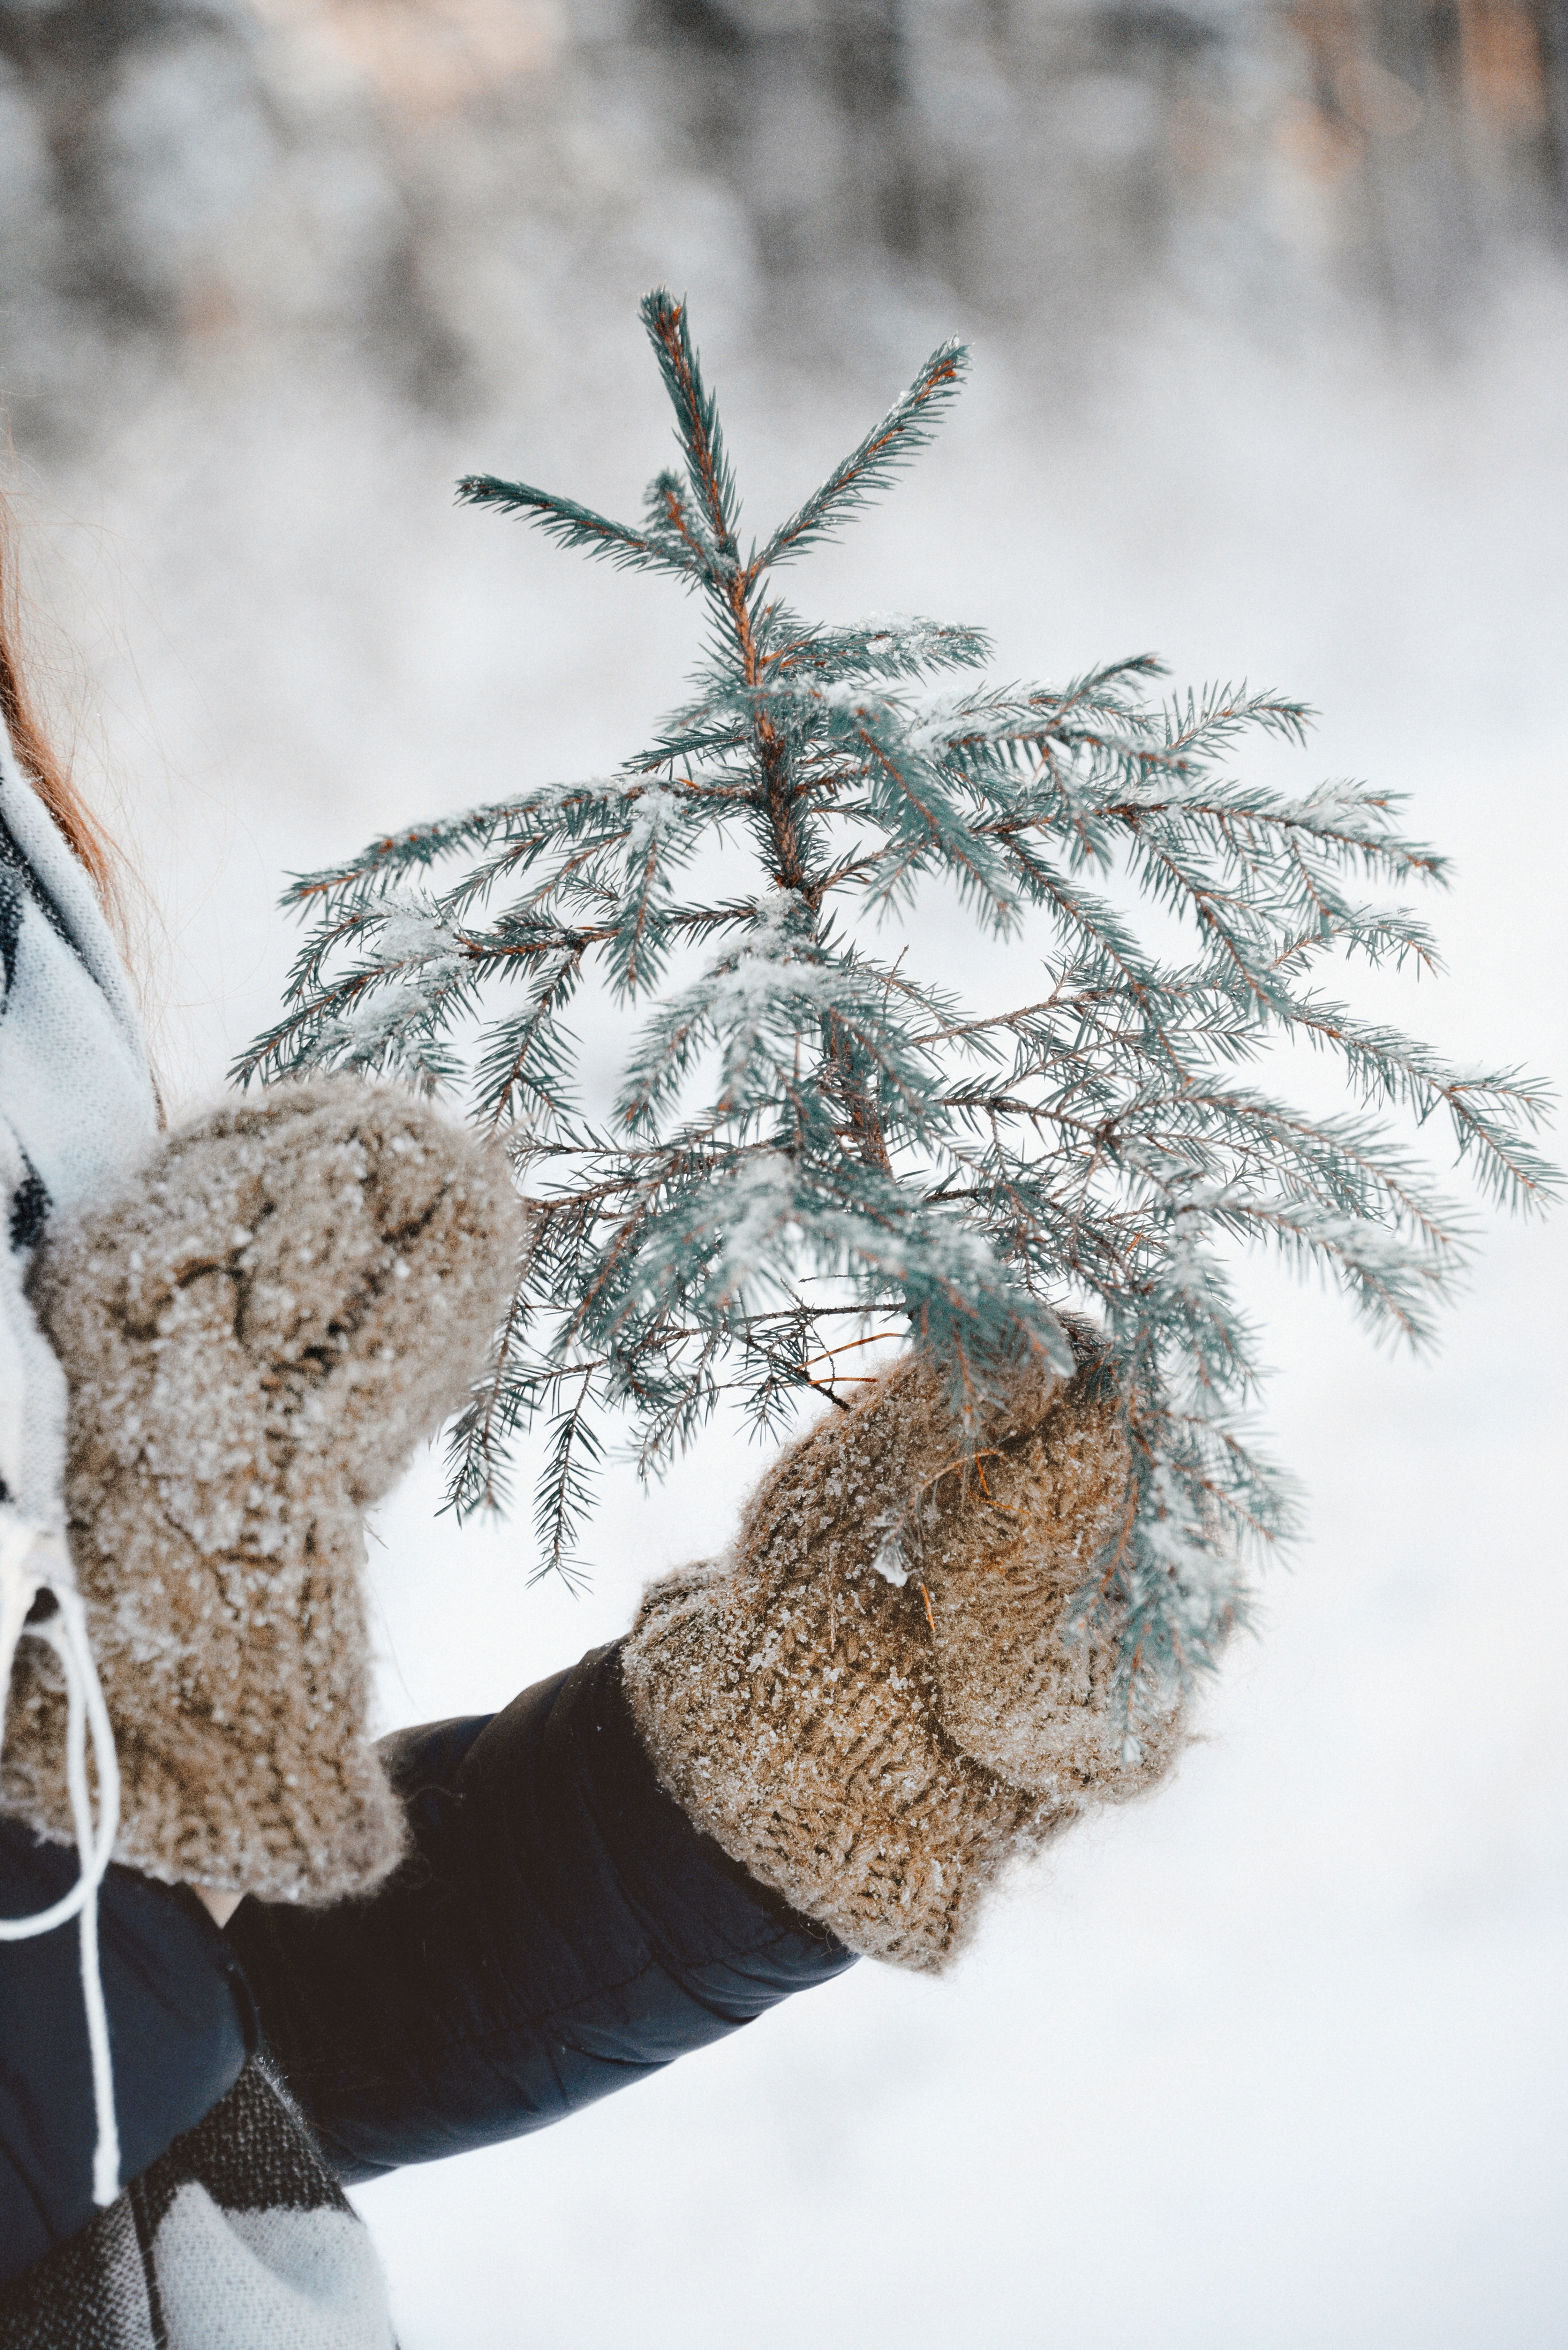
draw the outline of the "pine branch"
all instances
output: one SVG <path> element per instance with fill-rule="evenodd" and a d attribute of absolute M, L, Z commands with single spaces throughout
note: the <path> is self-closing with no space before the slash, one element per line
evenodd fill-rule
<path fill-rule="evenodd" d="M 591 1373 L 585 1373 L 575 1397 L 555 1418 L 549 1451 L 535 1502 L 535 1533 L 541 1558 L 532 1580 L 554 1572 L 570 1586 L 585 1580 L 576 1552 L 576 1536 L 592 1503 L 592 1471 L 602 1459 L 603 1449 L 587 1411 L 593 1383 Z"/>
<path fill-rule="evenodd" d="M 1306 986 L 1322 958 L 1436 968 L 1433 936 L 1406 906 L 1362 894 L 1445 882 L 1443 860 L 1402 831 L 1397 795 L 1340 782 L 1293 797 L 1232 770 L 1250 738 L 1304 739 L 1305 705 L 1229 683 L 1157 699 L 1164 667 L 1147 653 L 1088 668 L 1062 685 L 976 681 L 984 635 L 900 614 L 830 626 L 800 616 L 776 592 L 772 568 L 828 538 L 922 446 L 961 380 L 964 352 L 946 344 L 869 435 L 773 535 L 742 558 L 737 487 L 682 304 L 658 291 L 643 313 L 674 415 L 682 466 L 655 475 L 637 529 L 530 485 L 470 476 L 462 499 L 521 514 L 562 544 L 695 588 L 704 629 L 687 696 L 614 775 L 551 784 L 376 837 L 357 856 L 292 882 L 285 902 L 311 923 L 276 1023 L 240 1059 L 242 1082 L 342 1066 L 462 1092 L 474 1118 L 505 1138 L 530 1207 L 528 1248 L 492 1365 L 451 1433 L 449 1503 L 458 1513 L 508 1505 L 512 1450 L 543 1419 L 549 1426 L 535 1518 L 543 1569 L 573 1576 L 609 1420 L 627 1426 L 639 1470 L 656 1475 L 729 1399 L 763 1432 L 783 1431 L 802 1399 L 845 1405 L 857 1344 L 899 1332 L 940 1359 L 971 1442 L 981 1399 L 1023 1349 L 1070 1367 L 1063 1311 L 1098 1313 L 1136 1462 L 1126 1515 L 1074 1605 L 1114 1631 L 1132 1689 L 1203 1671 L 1246 1608 L 1246 1559 L 1291 1536 L 1294 1497 L 1251 1436 L 1260 1353 L 1227 1268 L 1260 1246 L 1335 1283 L 1376 1329 L 1424 1344 L 1464 1262 L 1468 1233 L 1408 1142 L 1444 1128 L 1488 1196 L 1513 1207 L 1543 1204 L 1557 1180 L 1534 1143 L 1550 1097 L 1509 1066 L 1468 1069 Z M 1020 1004 L 996 1008 L 920 972 L 926 887 L 947 884 L 983 930 L 1027 936 L 1044 968 Z M 639 1010 L 607 1123 L 585 1117 L 569 1006 L 587 983 Z M 1298 1045 L 1335 1056 L 1351 1111 L 1309 1117 L 1247 1079 L 1248 1066 Z M 1143 917 L 1152 909 L 1187 938 L 1179 961 L 1152 947 Z"/>
<path fill-rule="evenodd" d="M 811 497 L 776 531 L 748 567 L 755 577 L 788 555 L 797 555 L 834 536 L 854 510 L 891 487 L 897 473 L 933 436 L 967 369 L 969 355 L 963 344 L 952 339 L 937 348 L 905 393 Z"/>
<path fill-rule="evenodd" d="M 697 551 L 686 549 L 673 534 L 639 531 L 610 520 L 570 500 L 522 483 L 507 482 L 487 473 L 462 477 L 456 494 L 462 504 L 529 515 L 557 544 L 607 559 L 619 567 L 661 567 L 680 574 L 696 572 L 701 567 Z"/>
<path fill-rule="evenodd" d="M 737 494 L 724 447 L 715 401 L 703 384 L 697 355 L 690 338 L 685 307 L 661 287 L 644 298 L 641 313 L 676 413 L 692 493 L 711 538 L 716 564 L 729 569 L 738 565 L 735 528 L 739 518 Z"/>

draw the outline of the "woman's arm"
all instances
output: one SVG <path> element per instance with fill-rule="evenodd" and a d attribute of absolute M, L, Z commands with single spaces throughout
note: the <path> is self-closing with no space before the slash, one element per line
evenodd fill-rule
<path fill-rule="evenodd" d="M 662 1791 L 625 1704 L 617 1645 L 524 1693 L 502 1712 L 405 1731 L 382 1745 L 413 1829 L 414 1853 L 378 1893 L 320 1913 L 246 1899 L 227 1929 L 256 1999 L 264 2035 L 334 2165 L 350 2181 L 520 2135 L 556 2120 L 749 2022 L 792 1991 L 826 1980 L 852 1963 L 849 1950 L 746 1875 Z"/>
<path fill-rule="evenodd" d="M 350 2181 L 538 2128 L 748 2022 L 784 1997 L 846 1969 L 850 1952 L 745 1876 L 661 1791 L 625 1708 L 616 1647 L 528 1690 L 501 1713 L 411 1729 L 383 1743 L 415 1846 L 399 1873 L 370 1898 L 322 1911 L 246 1899 L 223 1935 L 193 1895 L 116 1866 L 102 1887 L 100 1931 L 124 2178 L 134 2179 L 223 2096 L 263 2037 L 341 2175 Z M 71 1928 L 0 1949 L 0 2285 L 19 2275 L 91 2220 L 93 2107 L 75 1933 Z M 0 1914 L 36 1910 L 59 1896 L 77 1871 L 76 1854 L 0 1819 Z"/>

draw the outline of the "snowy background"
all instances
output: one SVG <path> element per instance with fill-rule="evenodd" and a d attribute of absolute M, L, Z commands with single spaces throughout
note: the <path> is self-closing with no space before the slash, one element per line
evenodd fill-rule
<path fill-rule="evenodd" d="M 1563 8 L 1480 0 L 1136 8 L 929 0 L 0 0 L 0 368 L 41 658 L 81 766 L 145 877 L 140 951 L 171 1100 L 200 1097 L 274 1009 L 294 933 L 272 909 L 281 879 L 397 821 L 614 763 L 677 697 L 694 615 L 674 592 L 579 565 L 509 522 L 452 509 L 460 471 L 515 473 L 622 510 L 664 456 L 666 427 L 632 305 L 659 278 L 686 290 L 758 525 L 846 447 L 943 333 L 972 335 L 977 373 L 951 427 L 894 500 L 799 573 L 800 600 L 836 618 L 894 606 L 991 628 L 1002 674 L 1061 676 L 1103 655 L 1158 648 L 1182 680 L 1239 675 L 1304 694 L 1324 714 L 1298 777 L 1355 774 L 1413 794 L 1415 827 L 1453 855 L 1457 887 L 1435 907 L 1449 976 L 1358 993 L 1455 1052 L 1563 1071 L 1568 297 Z M 975 1952 L 940 1984 L 866 1968 L 554 2133 L 385 2182 L 359 2198 L 388 2261 L 405 2350 L 987 2344 L 1083 2350 L 1544 2350 L 1568 2340 L 1565 1598 L 1561 1500 L 1568 1222 L 1511 1227 L 1477 1212 L 1475 1276 L 1431 1362 L 1375 1353 L 1332 1299 L 1251 1275 L 1273 1332 L 1270 1419 L 1310 1495 L 1311 1539 L 1266 1587 L 1263 1637 L 1234 1653 L 1177 1783 L 1144 1809 L 1085 1828 L 1006 1899 Z M 523 1532 L 452 1531 L 427 1462 L 381 1515 L 374 1562 L 388 1722 L 489 1708 L 620 1628 L 647 1575 L 721 1544 L 757 1461 L 721 1434 L 651 1496 L 618 1481 L 597 1523 L 590 1595 L 529 1587 Z M 1027 987 L 933 910 L 925 947 L 962 976 Z"/>

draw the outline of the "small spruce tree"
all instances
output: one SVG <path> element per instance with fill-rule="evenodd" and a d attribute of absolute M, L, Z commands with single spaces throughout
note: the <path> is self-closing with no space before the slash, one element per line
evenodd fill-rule
<path fill-rule="evenodd" d="M 543 1411 L 553 1428 L 537 1512 L 543 1565 L 570 1573 L 608 1417 L 628 1417 L 644 1475 L 691 1441 L 728 1390 L 767 1429 L 804 1396 L 853 1397 L 858 1344 L 910 1333 L 946 1366 L 980 1479 L 977 1404 L 1023 1349 L 1070 1367 L 1060 1312 L 1088 1306 L 1106 1328 L 1137 1464 L 1126 1522 L 1084 1589 L 1082 1609 L 1115 1611 L 1128 1681 L 1186 1674 L 1210 1660 L 1243 1600 L 1245 1552 L 1287 1530 L 1290 1493 L 1249 1440 L 1255 1344 L 1225 1272 L 1226 1251 L 1257 1241 L 1327 1270 L 1373 1321 L 1419 1339 L 1459 1262 L 1453 1215 L 1368 1103 L 1443 1113 L 1486 1189 L 1513 1205 L 1541 1197 L 1551 1175 L 1527 1141 L 1544 1097 L 1513 1070 L 1465 1070 L 1314 991 L 1312 966 L 1352 950 L 1373 962 L 1434 962 L 1429 932 L 1403 908 L 1366 904 L 1352 885 L 1437 880 L 1441 860 L 1396 829 L 1392 795 L 1334 784 L 1298 799 L 1231 779 L 1227 763 L 1248 729 L 1302 738 L 1302 705 L 1228 687 L 1164 702 L 1154 659 L 1118 660 L 1057 688 L 974 683 L 988 646 L 979 630 L 898 616 L 833 628 L 800 618 L 777 593 L 779 569 L 829 536 L 922 445 L 961 382 L 966 352 L 949 343 L 825 484 L 762 543 L 742 547 L 735 482 L 682 305 L 659 290 L 642 305 L 681 444 L 630 526 L 533 486 L 476 475 L 460 485 L 464 501 L 528 516 L 563 545 L 670 578 L 703 599 L 708 641 L 691 699 L 610 778 L 540 785 L 479 809 L 391 831 L 338 867 L 297 879 L 284 902 L 316 918 L 279 1022 L 237 1065 L 242 1079 L 342 1067 L 467 1088 L 474 1118 L 506 1136 L 535 1215 L 515 1296 L 489 1375 L 453 1430 L 451 1503 L 460 1513 L 504 1501 L 509 1440 Z M 920 884 L 947 877 L 988 931 L 1038 939 L 1044 972 L 1033 1002 L 981 1011 L 919 969 Z M 567 1009 L 595 966 L 621 1001 L 646 1006 L 607 1124 L 579 1107 Z M 1283 1036 L 1339 1055 L 1351 1103 L 1342 1116 L 1306 1117 L 1245 1079 L 1246 1064 Z M 1162 957 L 1094 881 L 1098 874 L 1185 919 L 1191 958 Z M 681 875 L 717 844 L 724 887 L 689 899 Z"/>

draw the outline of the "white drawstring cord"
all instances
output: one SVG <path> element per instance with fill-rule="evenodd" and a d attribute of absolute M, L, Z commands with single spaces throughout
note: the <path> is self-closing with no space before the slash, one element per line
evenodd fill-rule
<path fill-rule="evenodd" d="M 119 2158 L 107 2012 L 103 1995 L 98 1941 L 98 1895 L 119 1831 L 121 1790 L 112 1731 L 88 1635 L 85 1607 L 59 1539 L 28 1523 L 9 1508 L 0 1510 L 0 1749 L 16 1648 L 28 1635 L 46 1640 L 60 1659 L 67 1686 L 67 1777 L 80 1866 L 76 1885 L 48 1908 L 20 1918 L 0 1920 L 0 1942 L 32 1939 L 78 1916 L 79 1923 L 80 1970 L 90 2057 L 97 2130 L 93 2168 L 93 2200 L 101 2209 L 118 2199 Z M 89 1729 L 99 1783 L 99 1816 L 94 1829 L 86 1763 L 87 1738 Z M 39 1622 L 26 1620 L 38 1592 L 53 1596 L 57 1611 Z"/>

